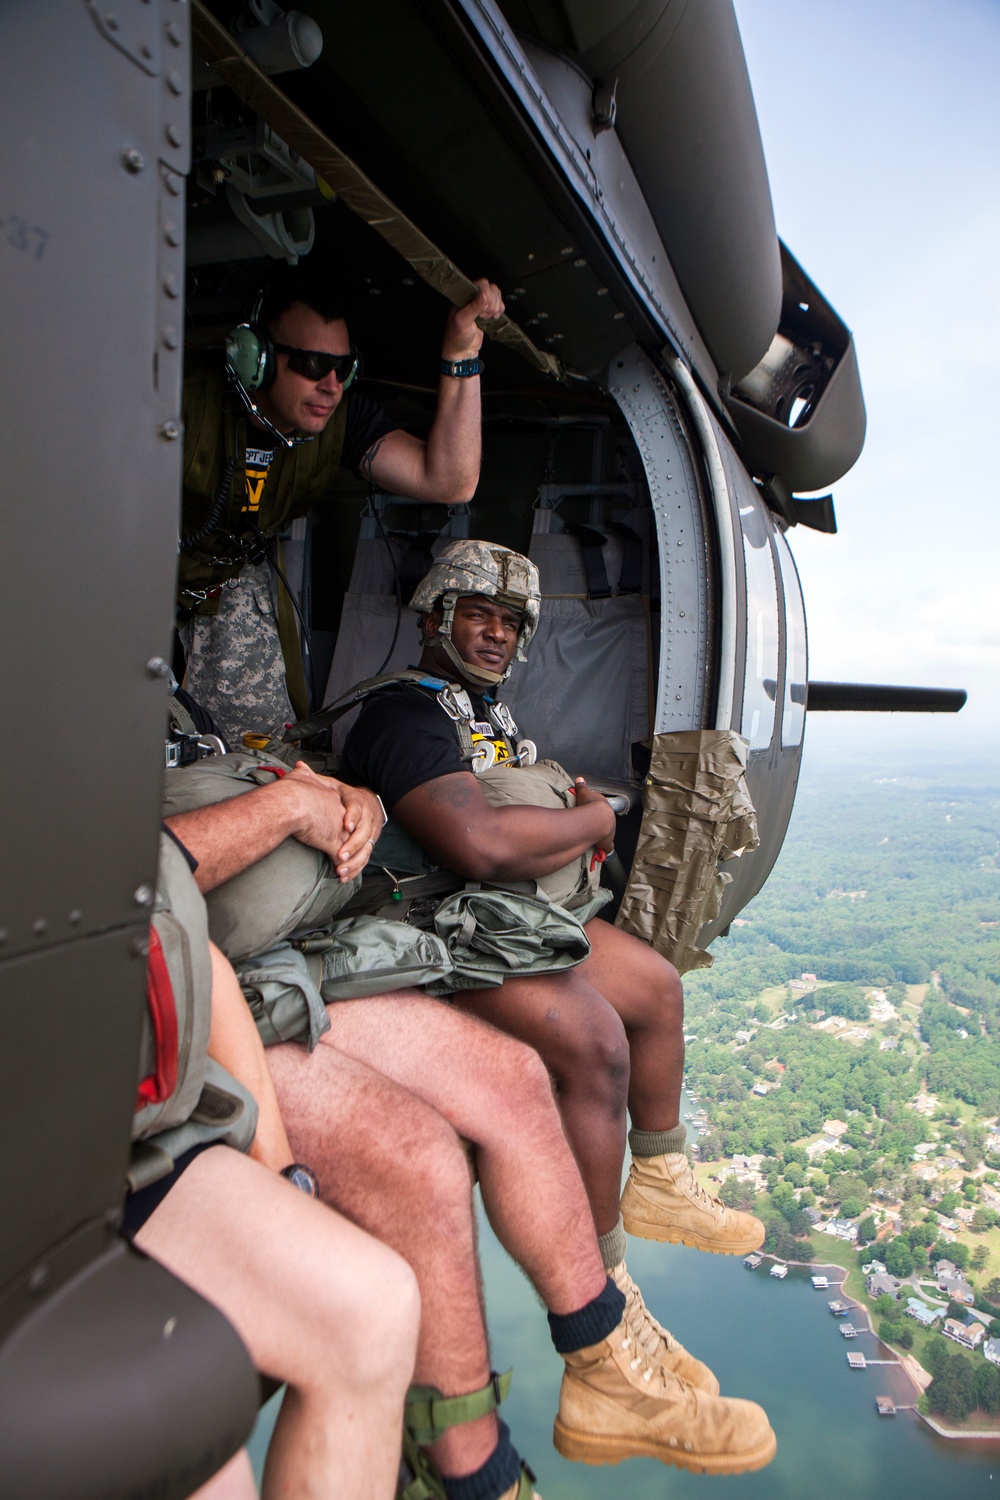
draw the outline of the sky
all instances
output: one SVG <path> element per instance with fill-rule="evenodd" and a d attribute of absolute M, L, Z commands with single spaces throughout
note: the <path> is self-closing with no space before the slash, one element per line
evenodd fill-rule
<path fill-rule="evenodd" d="M 811 679 L 965 687 L 970 700 L 959 716 L 813 715 L 809 733 L 885 736 L 917 732 L 944 746 L 1000 731 L 1000 436 L 996 413 L 1000 347 L 1000 0 L 826 0 L 735 0 L 770 176 L 778 233 L 855 334 L 868 417 L 866 448 L 852 471 L 832 487 L 840 532 L 835 538 L 798 528 L 789 535 L 802 579 L 808 617 Z"/>

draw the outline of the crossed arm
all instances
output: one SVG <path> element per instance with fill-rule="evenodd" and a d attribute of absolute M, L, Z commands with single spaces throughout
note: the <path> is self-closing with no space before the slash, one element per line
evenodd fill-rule
<path fill-rule="evenodd" d="M 548 810 L 532 806 L 491 808 L 473 773 L 457 772 L 424 783 L 401 798 L 392 811 L 405 830 L 440 863 L 459 874 L 474 880 L 536 879 L 560 869 L 594 845 L 610 853 L 615 835 L 615 815 L 606 799 L 586 786 L 583 777 L 574 782 L 577 804 L 574 808 Z"/>
<path fill-rule="evenodd" d="M 198 862 L 194 880 L 205 893 L 253 865 L 290 836 L 325 853 L 336 866 L 341 882 L 347 882 L 362 871 L 384 823 L 379 800 L 369 791 L 315 773 L 301 761 L 290 773 L 274 783 L 223 802 L 169 817 L 165 821 Z"/>

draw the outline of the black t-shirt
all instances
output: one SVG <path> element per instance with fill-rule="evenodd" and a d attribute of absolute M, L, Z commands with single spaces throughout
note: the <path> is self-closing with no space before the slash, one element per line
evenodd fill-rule
<path fill-rule="evenodd" d="M 381 690 L 366 701 L 346 740 L 341 775 L 378 793 L 390 812 L 407 793 L 428 782 L 453 773 L 471 771 L 470 764 L 462 758 L 456 727 L 432 695 L 418 687 L 402 685 Z M 483 698 L 469 693 L 477 721 L 487 720 Z M 491 739 L 496 733 L 484 722 Z"/>
<path fill-rule="evenodd" d="M 341 464 L 356 474 L 362 458 L 379 439 L 397 429 L 397 425 L 390 420 L 380 406 L 357 392 L 352 392 L 347 401 L 347 411 Z M 247 428 L 247 443 L 245 459 L 246 497 L 242 509 L 243 513 L 256 517 L 269 467 L 274 456 L 275 442 L 266 432 L 249 422 Z"/>

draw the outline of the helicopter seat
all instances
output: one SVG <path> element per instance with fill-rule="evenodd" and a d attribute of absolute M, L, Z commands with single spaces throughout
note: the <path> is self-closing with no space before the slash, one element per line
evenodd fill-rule
<path fill-rule="evenodd" d="M 419 656 L 414 617 L 407 609 L 408 601 L 436 556 L 450 540 L 470 535 L 468 506 L 450 508 L 440 530 L 421 530 L 418 524 L 425 509 L 420 502 L 376 494 L 362 520 L 349 587 L 345 595 L 340 626 L 323 701 L 329 704 L 345 694 L 358 682 L 382 672 L 386 673 L 406 669 Z M 353 709 L 332 726 L 332 748 L 340 751 L 359 710 Z M 388 508 L 413 515 L 411 526 L 389 526 Z"/>
<path fill-rule="evenodd" d="M 632 747 L 649 737 L 651 721 L 649 698 L 650 669 L 648 512 L 636 507 L 627 510 L 628 521 L 609 520 L 581 526 L 566 522 L 544 501 L 536 508 L 529 555 L 539 568 L 542 596 L 541 618 L 524 663 L 514 671 L 503 695 L 516 721 L 537 743 L 541 751 L 596 784 L 617 783 L 634 790 L 637 780 Z"/>

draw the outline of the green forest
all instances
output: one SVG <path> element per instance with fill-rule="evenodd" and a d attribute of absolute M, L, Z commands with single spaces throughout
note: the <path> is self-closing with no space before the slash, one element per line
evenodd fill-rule
<path fill-rule="evenodd" d="M 908 1128 L 895 1106 L 913 1095 L 912 1076 L 919 1070 L 929 1090 L 954 1096 L 984 1114 L 1000 1114 L 1000 923 L 1000 780 L 989 767 L 887 774 L 873 759 L 869 766 L 806 763 L 785 848 L 766 886 L 724 938 L 715 941 L 713 967 L 685 976 L 687 1030 L 700 1038 L 688 1051 L 689 1081 L 696 1085 L 713 1076 L 719 1086 L 703 1091 L 728 1106 L 712 1113 L 716 1124 L 763 1151 L 821 1128 L 822 1117 L 846 1105 L 882 1123 L 884 1155 L 899 1154 Z M 744 1057 L 717 1051 L 752 1019 L 771 1019 L 760 995 L 805 973 L 833 982 L 824 1010 L 863 1021 L 869 1013 L 864 991 L 878 985 L 897 1003 L 905 1000 L 904 986 L 930 985 L 920 1011 L 919 1034 L 902 1042 L 897 1054 L 866 1045 L 849 1053 L 831 1037 L 787 1031 L 767 1034 L 774 1058 L 793 1072 L 794 1087 L 747 1101 L 762 1047 L 751 1046 Z M 807 1018 L 814 995 L 790 990 L 786 1003 Z"/>
<path fill-rule="evenodd" d="M 1000 779 L 987 759 L 940 767 L 914 753 L 911 763 L 887 767 L 873 756 L 807 761 L 785 847 L 768 884 L 713 947 L 713 966 L 686 976 L 687 1088 L 699 1106 L 698 1175 L 731 1206 L 756 1212 L 767 1228 L 764 1251 L 791 1260 L 835 1260 L 849 1270 L 849 1293 L 868 1305 L 881 1338 L 903 1352 L 912 1350 L 934 1377 L 925 1408 L 950 1422 L 994 1420 L 1000 1411 L 1000 1368 L 940 1337 L 945 1317 L 981 1322 L 989 1337 L 1000 1337 L 1000 855 Z M 903 1282 L 897 1299 L 867 1297 L 859 1267 L 874 1260 Z M 968 1302 L 955 1304 L 938 1292 L 934 1267 L 947 1258 L 967 1282 Z M 940 1322 L 929 1331 L 905 1316 L 907 1295 L 940 1305 Z M 828 1239 L 820 1230 L 827 1219 L 850 1230 L 850 1237 Z"/>

